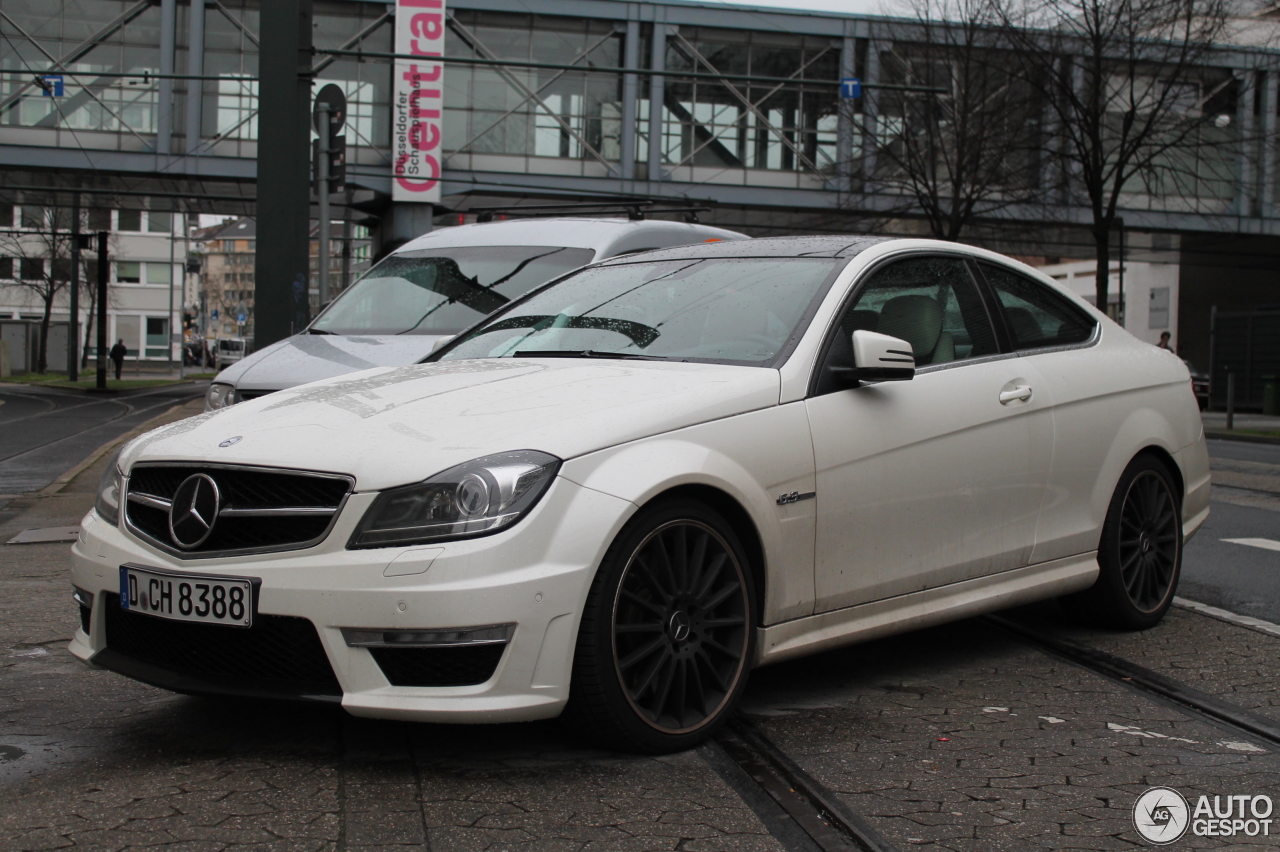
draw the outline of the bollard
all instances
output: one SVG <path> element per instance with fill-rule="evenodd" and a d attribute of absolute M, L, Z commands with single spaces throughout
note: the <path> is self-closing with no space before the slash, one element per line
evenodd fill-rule
<path fill-rule="evenodd" d="M 1235 396 L 1235 376 L 1234 372 L 1228 372 L 1227 379 L 1227 412 L 1226 429 L 1231 432 L 1234 428 Z"/>

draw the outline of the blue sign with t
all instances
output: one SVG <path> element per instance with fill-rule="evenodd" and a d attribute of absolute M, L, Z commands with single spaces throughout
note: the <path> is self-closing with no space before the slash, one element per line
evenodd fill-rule
<path fill-rule="evenodd" d="M 64 77 L 61 75 L 45 75 L 41 77 L 41 84 L 42 92 L 44 97 L 64 97 Z"/>
<path fill-rule="evenodd" d="M 840 97 L 843 99 L 857 99 L 861 97 L 862 91 L 861 79 L 857 78 L 845 78 L 841 80 L 840 89 Z"/>

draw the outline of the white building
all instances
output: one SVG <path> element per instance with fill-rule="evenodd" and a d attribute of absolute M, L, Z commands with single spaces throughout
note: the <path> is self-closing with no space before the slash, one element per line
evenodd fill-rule
<path fill-rule="evenodd" d="M 122 339 L 128 350 L 125 368 L 158 365 L 181 358 L 181 348 L 172 335 L 182 329 L 183 306 L 198 298 L 184 271 L 188 248 L 184 215 L 160 211 L 97 208 L 82 211 L 82 232 L 108 231 L 109 270 L 107 311 L 109 345 Z M 14 374 L 35 370 L 43 305 L 38 293 L 20 282 L 50 269 L 46 239 L 43 246 L 38 238 L 42 208 L 27 206 L 0 206 L 0 226 L 7 238 L 0 242 L 0 345 L 6 346 L 8 367 Z M 47 356 L 49 371 L 67 371 L 67 336 L 70 308 L 70 286 L 63 286 L 56 296 L 52 313 Z M 82 348 L 89 328 L 89 358 L 96 357 L 96 328 L 90 315 L 91 289 L 96 282 L 96 248 L 83 253 L 77 341 Z"/>
<path fill-rule="evenodd" d="M 1136 262 L 1130 260 L 1123 263 L 1123 325 L 1134 337 L 1156 345 L 1163 331 L 1170 332 L 1172 345 L 1176 352 L 1178 345 L 1179 265 L 1174 263 Z M 1096 261 L 1076 261 L 1038 267 L 1040 271 L 1050 276 L 1096 306 L 1095 274 L 1097 267 Z M 1121 294 L 1121 263 L 1113 260 L 1110 267 L 1107 314 L 1114 318 L 1120 314 Z"/>

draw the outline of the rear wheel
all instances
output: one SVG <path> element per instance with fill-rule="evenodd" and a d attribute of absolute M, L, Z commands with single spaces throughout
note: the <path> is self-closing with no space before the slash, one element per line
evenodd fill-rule
<path fill-rule="evenodd" d="M 1098 557 L 1100 572 L 1097 582 L 1089 590 L 1064 598 L 1064 605 L 1075 614 L 1089 620 L 1124 629 L 1144 629 L 1159 622 L 1171 604 L 1179 580 L 1183 544 L 1180 495 L 1167 469 L 1155 458 L 1143 454 L 1131 462 L 1120 479 L 1109 506 L 1100 541 Z"/>
<path fill-rule="evenodd" d="M 570 698 L 565 717 L 577 733 L 613 747 L 650 754 L 688 749 L 709 736 L 729 713 L 745 686 L 753 649 L 754 590 L 745 554 L 732 528 L 714 511 L 700 503 L 682 498 L 647 507 L 629 523 L 611 546 L 589 592 L 576 649 Z"/>

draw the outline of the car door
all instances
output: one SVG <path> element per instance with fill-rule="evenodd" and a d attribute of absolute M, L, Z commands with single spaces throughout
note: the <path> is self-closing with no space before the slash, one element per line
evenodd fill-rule
<path fill-rule="evenodd" d="M 1145 380 L 1118 366 L 1112 354 L 1095 345 L 1099 322 L 1050 286 L 1003 265 L 984 261 L 976 264 L 993 297 L 993 302 L 1008 331 L 1011 347 L 1019 352 L 1019 359 L 1038 370 L 1050 387 L 1054 400 L 1055 444 L 1048 485 L 1038 524 L 1033 561 L 1042 562 L 1095 550 L 1102 521 L 1095 498 L 1113 437 L 1141 400 L 1130 393 Z M 1111 483 L 1105 484 L 1105 492 L 1110 494 Z"/>
<path fill-rule="evenodd" d="M 815 582 L 818 611 L 828 611 L 1017 568 L 1029 563 L 1053 445 L 1051 401 L 1034 367 L 1000 349 L 986 303 L 965 259 L 956 255 L 917 255 L 884 263 L 863 276 L 841 316 L 807 406 L 815 456 L 817 500 Z M 918 374 L 912 380 L 839 386 L 825 368 L 849 357 L 848 336 L 860 327 L 907 340 L 915 353 Z"/>

